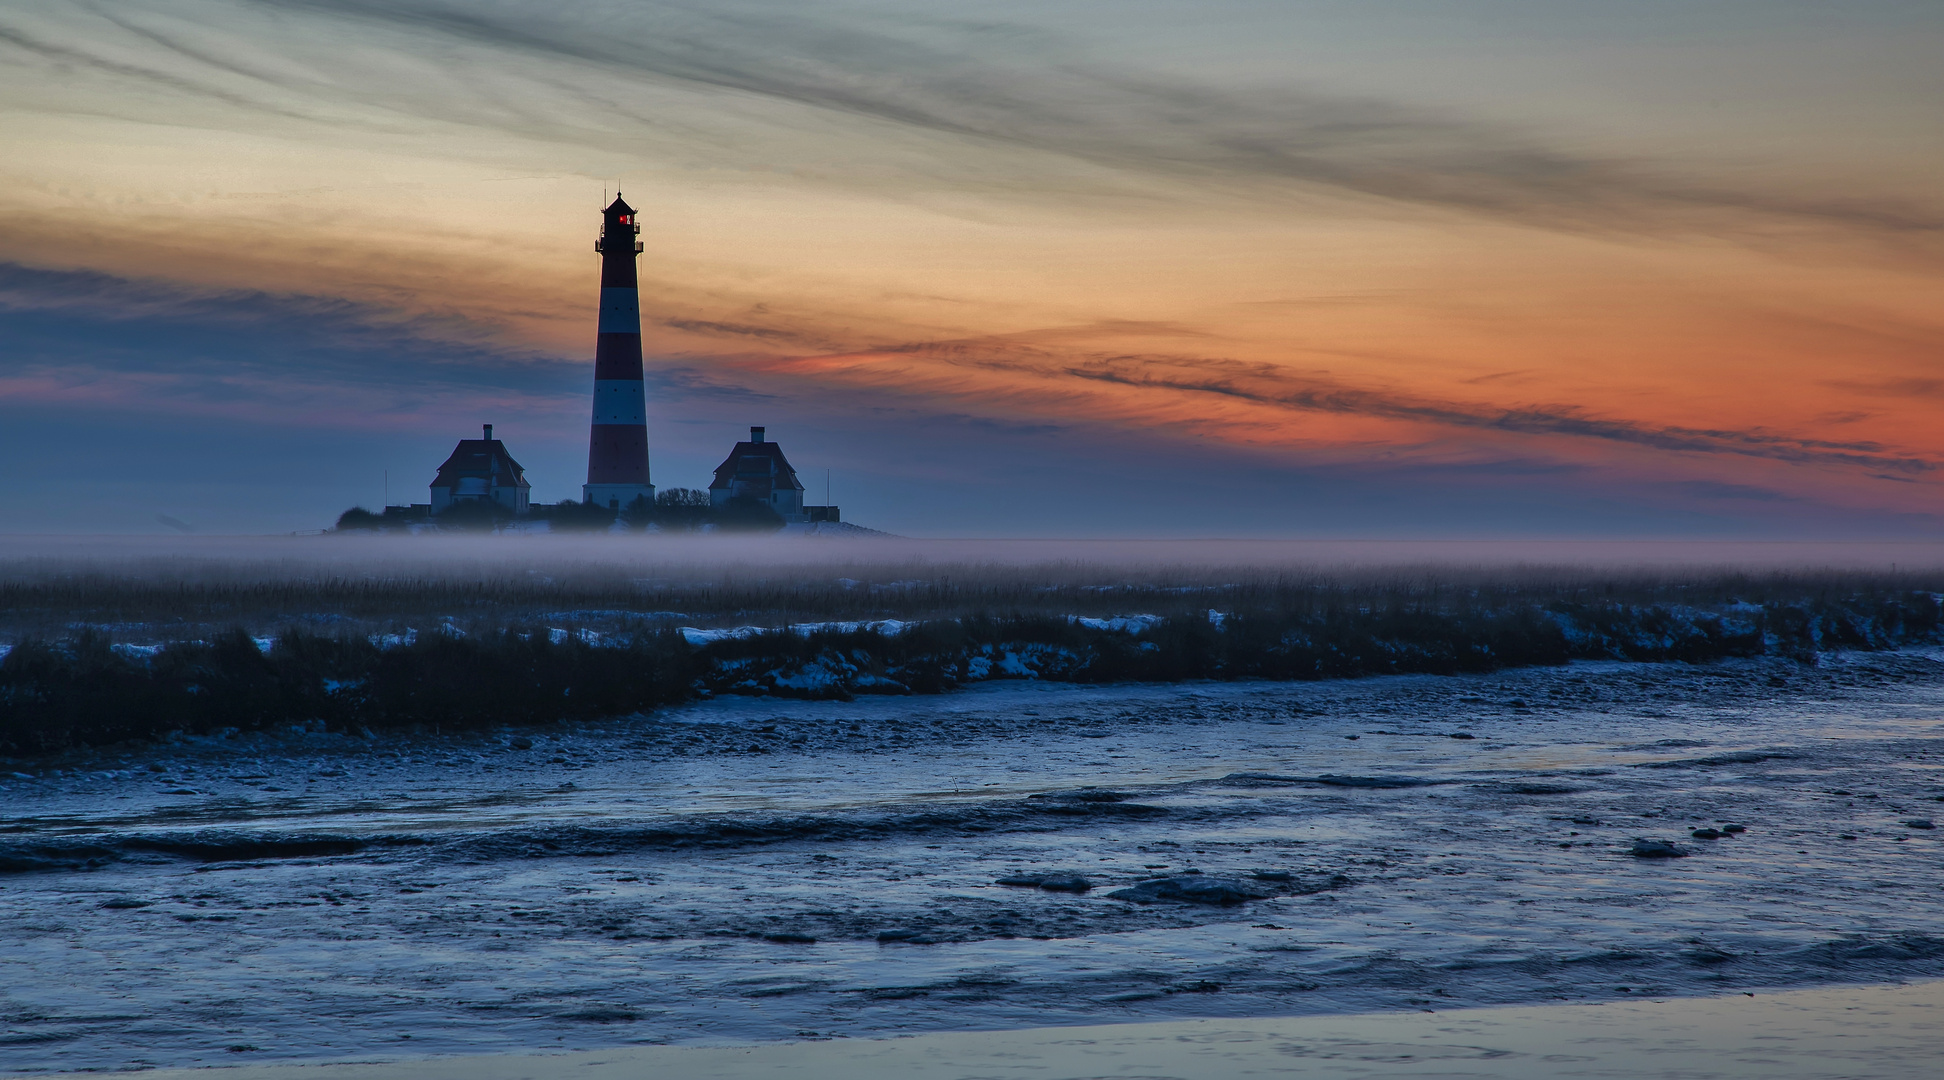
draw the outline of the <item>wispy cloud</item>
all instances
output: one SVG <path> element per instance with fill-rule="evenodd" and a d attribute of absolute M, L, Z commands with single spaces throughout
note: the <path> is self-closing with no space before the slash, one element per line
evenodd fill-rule
<path fill-rule="evenodd" d="M 262 417 L 273 414 L 303 423 L 383 422 L 385 418 L 451 411 L 497 401 L 520 401 L 527 411 L 582 410 L 585 372 L 540 353 L 490 342 L 485 334 L 450 319 L 418 317 L 340 299 L 245 290 L 205 290 L 84 271 L 52 271 L 0 264 L 0 401 L 93 404 L 149 412 L 208 412 Z"/>
<path fill-rule="evenodd" d="M 59 39 L 0 22 L 0 42 L 45 61 L 286 116 L 334 114 L 356 101 L 386 112 L 614 148 L 639 147 L 676 129 L 691 140 L 728 118 L 745 125 L 763 103 L 807 110 L 851 126 L 862 143 L 913 131 L 957 145 L 953 161 L 902 160 L 909 175 L 929 168 L 975 186 L 988 171 L 967 164 L 1009 153 L 1071 162 L 1137 182 L 1190 185 L 1200 199 L 1284 191 L 1328 193 L 1569 230 L 1724 233 L 1808 225 L 1886 237 L 1944 233 L 1944 214 L 1931 207 L 1834 191 L 1800 193 L 1714 184 L 1673 163 L 1606 158 L 1572 151 L 1538 133 L 1453 111 L 1296 85 L 1236 89 L 1112 64 L 1059 34 L 1020 25 L 811 11 L 799 4 L 696 2 L 558 5 L 526 0 L 463 4 L 426 0 L 184 0 L 95 8 L 97 27 L 120 30 L 113 43 L 71 32 Z M 784 154 L 777 134 L 792 118 L 777 113 L 758 134 L 714 135 L 743 153 Z M 643 103 L 643 88 L 699 95 L 673 116 L 665 93 Z M 805 160 L 790 163 L 841 180 L 840 172 Z M 199 41 L 213 35 L 230 41 L 228 52 Z"/>
<path fill-rule="evenodd" d="M 58 69 L 78 68 L 175 91 L 197 98 L 208 98 L 255 112 L 265 112 L 297 119 L 306 118 L 305 114 L 275 107 L 258 96 L 237 92 L 208 80 L 185 76 L 162 66 L 119 59 L 106 55 L 86 41 L 59 42 L 0 22 L 0 45 L 28 55 Z M 117 25 L 124 25 L 118 20 L 110 20 Z"/>
<path fill-rule="evenodd" d="M 666 318 L 659 321 L 662 326 L 705 337 L 752 340 L 765 343 L 790 345 L 800 349 L 835 349 L 843 347 L 833 342 L 827 336 L 785 327 L 746 322 L 732 322 L 685 318 Z"/>
<path fill-rule="evenodd" d="M 1835 380 L 1824 383 L 1829 387 L 1872 397 L 1910 398 L 1944 398 L 1944 378 L 1909 377 L 1872 381 Z"/>
<path fill-rule="evenodd" d="M 1863 469 L 1874 475 L 1919 476 L 1937 471 L 1944 463 L 1867 439 L 1831 440 L 1759 428 L 1698 427 L 1605 417 L 1577 405 L 1534 403 L 1488 404 L 1442 399 L 1384 388 L 1352 386 L 1332 377 L 1273 365 L 1202 356 L 1092 354 L 1042 347 L 1032 335 L 916 344 L 841 358 L 807 357 L 785 363 L 805 371 L 832 372 L 848 365 L 868 373 L 874 356 L 891 366 L 877 377 L 913 382 L 902 365 L 913 364 L 1003 373 L 1015 379 L 1001 381 L 1010 402 L 1032 397 L 1035 391 L 1021 388 L 1015 378 L 1023 375 L 1051 386 L 1101 384 L 1181 398 L 1222 399 L 1279 410 L 1362 417 L 1474 431 L 1619 444 L 1677 454 L 1724 455 L 1806 465 Z"/>
<path fill-rule="evenodd" d="M 264 286 L 223 291 L 0 264 L 0 395 L 21 415 L 48 401 L 134 413 L 412 426 L 413 417 L 529 411 L 571 459 L 584 414 L 594 283 L 585 204 L 608 170 L 653 175 L 660 201 L 688 216 L 643 272 L 651 374 L 667 429 L 815 422 L 897 459 L 943 416 L 961 440 L 1013 441 L 1015 467 L 1095 452 L 1125 471 L 1107 486 L 1145 482 L 1119 448 L 1135 444 L 1293 475 L 1307 469 L 1441 471 L 1519 490 L 1543 475 L 1595 502 L 1626 483 L 1661 497 L 1755 504 L 1768 482 L 1818 505 L 1934 503 L 1944 454 L 1923 425 L 1944 384 L 1930 376 L 1937 331 L 1922 306 L 1932 266 L 1814 275 L 1711 238 L 1753 239 L 1808 257 L 1833 236 L 1937 255 L 1944 204 L 1873 199 L 1817 170 L 1730 170 L 1691 141 L 1541 127 L 1412 96 L 1338 93 L 1313 82 L 1247 83 L 1213 63 L 1160 66 L 1114 50 L 1117 37 L 993 22 L 913 0 L 810 5 L 754 0 L 78 0 L 0 6 L 0 114 L 63 113 L 21 125 L 42 140 L 0 190 L 0 257 Z M 999 477 L 991 452 L 939 450 L 924 496 L 952 503 L 951 476 Z M 471 182 L 559 170 L 545 195 Z M 1748 370 L 1774 374 L 1760 396 L 1735 393 Z M 1578 100 L 1557 111 L 1601 121 L 1614 116 Z M 1518 236 L 1479 220 L 1581 235 Z M 1640 363 L 1619 373 L 1588 366 L 1588 355 Z"/>
<path fill-rule="evenodd" d="M 55 272 L 0 263 L 0 319 L 10 336 L 0 397 L 280 409 L 298 413 L 317 401 L 379 415 L 415 412 L 433 401 L 531 399 L 533 408 L 573 411 L 580 407 L 582 370 L 559 357 L 495 343 L 488 329 L 326 297 L 279 295 L 247 290 L 211 291 L 82 271 Z M 763 373 L 792 376 L 798 392 L 837 401 L 848 387 L 867 386 L 908 409 L 999 399 L 1025 423 L 1041 423 L 1087 403 L 1090 386 L 1148 393 L 1149 399 L 1095 415 L 1100 423 L 1140 427 L 1163 415 L 1196 414 L 1198 401 L 1228 401 L 1294 413 L 1333 414 L 1459 430 L 1632 446 L 1666 453 L 1754 458 L 1799 465 L 1852 468 L 1890 480 L 1928 476 L 1944 463 L 1868 439 L 1825 439 L 1759 428 L 1693 427 L 1602 416 L 1576 405 L 1520 402 L 1490 405 L 1347 383 L 1334 376 L 1270 364 L 1190 354 L 1126 354 L 1089 350 L 1089 338 L 1139 327 L 1150 336 L 1171 336 L 1166 325 L 1116 324 L 949 341 L 922 342 L 861 352 L 673 358 L 651 365 L 659 386 L 679 399 L 782 401 Z M 683 329 L 773 344 L 798 337 L 785 329 L 679 321 Z M 1908 379 L 1845 389 L 1910 396 L 1944 394 L 1934 380 Z"/>
<path fill-rule="evenodd" d="M 1554 405 L 1478 406 L 1307 380 L 1262 367 L 1244 372 L 1229 362 L 1173 360 L 1166 366 L 1189 371 L 1179 374 L 1163 373 L 1140 361 L 1109 360 L 1068 367 L 1066 373 L 1076 378 L 1231 397 L 1292 409 L 1360 415 L 1525 434 L 1558 435 L 1625 443 L 1668 451 L 1744 455 L 1800 463 L 1855 465 L 1911 473 L 1937 469 L 1936 461 L 1887 453 L 1883 444 L 1867 441 L 1841 442 L 1775 434 L 1757 429 L 1696 428 L 1600 418 L 1579 407 Z"/>
<path fill-rule="evenodd" d="M 1671 481 L 1665 485 L 1668 489 L 1703 500 L 1731 500 L 1765 502 L 1802 502 L 1799 498 L 1769 489 L 1748 485 L 1706 480 Z"/>

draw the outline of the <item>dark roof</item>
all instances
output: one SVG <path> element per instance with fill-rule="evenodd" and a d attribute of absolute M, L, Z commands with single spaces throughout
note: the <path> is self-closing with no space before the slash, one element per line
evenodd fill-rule
<path fill-rule="evenodd" d="M 717 466 L 710 490 L 729 489 L 738 478 L 746 481 L 759 480 L 768 483 L 774 488 L 803 490 L 803 486 L 777 443 L 744 441 L 737 444 L 722 464 Z"/>
<path fill-rule="evenodd" d="M 455 487 L 461 478 L 485 477 L 490 481 L 491 486 L 518 486 L 524 483 L 523 468 L 510 456 L 502 440 L 467 439 L 459 441 L 451 456 L 439 468 L 431 487 Z"/>
<path fill-rule="evenodd" d="M 635 214 L 635 209 L 623 201 L 618 190 L 614 201 L 604 210 L 604 214 Z"/>

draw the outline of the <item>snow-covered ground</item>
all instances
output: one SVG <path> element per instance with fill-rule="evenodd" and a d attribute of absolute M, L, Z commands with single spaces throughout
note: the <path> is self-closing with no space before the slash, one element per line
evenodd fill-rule
<path fill-rule="evenodd" d="M 941 697 L 810 701 L 726 697 L 647 718 L 487 737 L 368 740 L 311 733 L 198 741 L 0 768 L 0 1068 L 23 1071 L 847 1035 L 1216 1015 L 1264 1015 L 1616 998 L 1944 974 L 1944 906 L 1935 902 L 1944 831 L 1913 824 L 1944 818 L 1944 653 L 1931 651 L 1685 666 L 1597 663 L 1460 678 L 1090 687 L 1010 681 Z M 1669 841 L 1692 853 L 1672 860 L 1629 855 L 1637 839 Z"/>

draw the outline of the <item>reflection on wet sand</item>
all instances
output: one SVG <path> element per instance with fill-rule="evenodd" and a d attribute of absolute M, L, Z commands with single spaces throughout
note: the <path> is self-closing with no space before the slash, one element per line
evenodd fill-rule
<path fill-rule="evenodd" d="M 1300 1076 L 1308 1080 L 1456 1080 L 1697 1080 L 1703 1078 L 1930 1080 L 1944 1057 L 1944 980 L 1909 985 L 1759 993 L 1718 998 L 1283 1019 L 1206 1020 L 709 1048 L 647 1047 L 547 1056 L 513 1056 L 225 1070 L 229 1080 L 633 1080 L 643 1076 L 688 1080 L 1109 1080 L 1219 1080 Z M 144 1080 L 171 1080 L 201 1073 L 144 1072 Z"/>

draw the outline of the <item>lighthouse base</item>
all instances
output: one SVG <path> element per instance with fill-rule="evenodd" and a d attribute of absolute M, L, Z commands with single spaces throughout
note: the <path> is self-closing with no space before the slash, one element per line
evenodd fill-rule
<path fill-rule="evenodd" d="M 583 502 L 590 503 L 616 510 L 623 510 L 639 497 L 644 497 L 652 502 L 655 496 L 655 487 L 651 485 L 629 484 L 588 484 L 583 486 Z"/>

